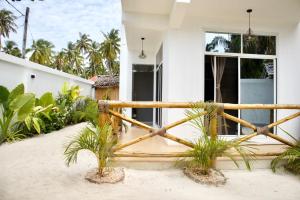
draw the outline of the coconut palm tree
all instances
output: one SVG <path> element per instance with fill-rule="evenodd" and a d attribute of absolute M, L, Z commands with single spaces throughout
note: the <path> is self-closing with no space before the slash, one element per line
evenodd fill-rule
<path fill-rule="evenodd" d="M 2 47 L 1 42 L 2 37 L 6 37 L 8 38 L 11 31 L 14 32 L 16 32 L 17 25 L 16 25 L 14 21 L 15 21 L 16 17 L 12 12 L 4 9 L 0 10 L 0 51 Z"/>
<path fill-rule="evenodd" d="M 78 75 L 83 75 L 83 67 L 82 69 L 84 59 L 80 52 L 76 47 L 76 44 L 69 42 L 67 46 L 68 47 L 62 50 L 65 52 L 65 53 L 67 65 L 66 72 Z"/>
<path fill-rule="evenodd" d="M 89 52 L 90 48 L 91 50 L 91 45 L 92 41 L 89 37 L 89 35 L 85 34 L 79 33 L 79 37 L 80 37 L 76 42 L 75 44 L 75 48 L 83 54 L 81 55 L 83 55 L 88 52 Z"/>
<path fill-rule="evenodd" d="M 100 50 L 102 53 L 104 60 L 105 58 L 105 63 L 108 70 L 110 74 L 113 74 L 113 68 L 112 70 L 113 64 L 111 63 L 117 59 L 120 52 L 120 43 L 119 30 L 113 29 L 111 31 L 106 34 L 104 33 L 102 33 L 105 39 L 101 44 L 100 49 Z"/>
<path fill-rule="evenodd" d="M 88 77 L 91 77 L 96 75 L 103 74 L 105 73 L 105 69 L 103 65 L 102 55 L 100 50 L 100 46 L 96 41 L 92 42 L 91 47 L 89 51 L 88 57 L 89 61 L 89 66 L 85 69 L 87 78 Z"/>
<path fill-rule="evenodd" d="M 66 53 L 63 51 L 58 52 L 54 57 L 54 60 L 52 65 L 53 67 L 53 68 L 63 71 L 65 69 L 67 62 L 66 57 Z"/>
<path fill-rule="evenodd" d="M 42 39 L 40 39 L 36 41 L 33 41 L 33 43 L 31 47 L 31 51 L 33 52 L 30 58 L 30 61 L 38 63 L 43 65 L 50 66 L 51 66 L 52 55 L 53 53 L 52 49 L 54 48 L 54 45 L 50 42 L 46 40 Z"/>
<path fill-rule="evenodd" d="M 21 51 L 18 47 L 16 43 L 13 41 L 9 40 L 5 42 L 5 46 L 3 48 L 3 52 L 17 57 L 21 57 L 22 55 Z"/>

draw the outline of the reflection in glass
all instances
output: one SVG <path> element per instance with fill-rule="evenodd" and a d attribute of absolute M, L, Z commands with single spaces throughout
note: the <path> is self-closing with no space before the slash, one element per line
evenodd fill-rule
<path fill-rule="evenodd" d="M 213 33 L 207 32 L 206 34 L 205 32 L 206 50 L 208 52 L 217 52 L 222 53 L 226 52 L 235 53 L 240 53 L 241 49 L 241 36 L 240 34 L 224 33 Z"/>
<path fill-rule="evenodd" d="M 240 104 L 274 104 L 274 65 L 273 60 L 253 59 L 241 59 L 240 92 Z M 267 110 L 241 110 L 241 118 L 250 122 L 259 127 L 265 126 L 273 121 L 273 111 Z M 241 134 L 248 134 L 252 132 L 252 131 L 244 127 L 241 127 Z"/>
<path fill-rule="evenodd" d="M 253 54 L 273 55 L 277 54 L 276 53 L 276 37 L 274 36 L 259 36 L 255 35 L 250 37 L 250 39 L 247 35 L 243 35 L 243 51 L 244 53 Z"/>

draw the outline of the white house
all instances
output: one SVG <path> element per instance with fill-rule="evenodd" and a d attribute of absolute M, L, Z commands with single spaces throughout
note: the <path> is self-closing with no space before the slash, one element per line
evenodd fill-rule
<path fill-rule="evenodd" d="M 216 101 L 228 103 L 300 104 L 300 94 L 299 90 L 300 80 L 300 0 L 174 0 L 122 0 L 122 35 L 120 89 L 120 99 L 126 101 L 136 100 L 173 101 Z M 167 124 L 176 121 L 184 116 L 184 111 L 179 109 L 147 110 L 128 109 L 126 114 L 142 121 L 159 125 Z M 275 121 L 298 111 L 292 110 L 280 110 L 274 112 L 264 111 L 231 111 L 231 114 L 247 120 L 259 126 Z M 300 139 L 300 119 L 295 119 L 280 126 Z M 169 131 L 172 133 L 183 138 L 193 139 L 195 135 L 188 124 Z M 229 124 L 229 129 L 221 133 L 229 138 L 247 134 L 247 130 L 235 124 Z M 143 48 L 146 58 L 140 58 L 142 47 L 141 38 L 146 38 L 143 42 Z M 261 136 L 256 139 L 268 142 L 265 136 Z M 286 138 L 281 130 L 272 130 Z M 249 24 L 253 34 L 248 34 Z M 247 13 L 247 9 L 252 9 L 252 13 Z"/>

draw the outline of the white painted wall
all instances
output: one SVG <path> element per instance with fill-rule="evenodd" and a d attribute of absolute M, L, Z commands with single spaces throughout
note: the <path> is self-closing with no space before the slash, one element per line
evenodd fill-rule
<path fill-rule="evenodd" d="M 128 48 L 125 35 L 125 31 L 123 27 L 121 30 L 121 43 L 120 64 L 120 85 L 119 96 L 121 101 L 131 101 L 132 99 L 132 65 L 135 64 L 149 64 L 154 65 L 155 63 L 155 55 L 153 52 L 145 51 L 145 53 L 147 57 L 144 59 L 140 59 L 139 57 L 140 51 L 130 50 Z M 124 109 L 124 113 L 128 116 L 131 117 L 132 109 Z M 152 92 L 154 91 L 150 91 L 148 92 Z"/>
<path fill-rule="evenodd" d="M 94 89 L 92 88 L 93 82 L 76 76 L 72 75 L 44 66 L 9 55 L 8 54 L 0 53 L 0 84 L 10 89 L 14 88 L 17 84 L 23 83 L 25 87 L 26 92 L 32 92 L 39 96 L 46 92 L 51 92 L 55 95 L 57 95 L 65 81 L 75 85 L 79 85 L 81 89 L 81 95 L 87 96 L 94 97 Z M 35 75 L 35 78 L 31 78 L 31 75 Z"/>
<path fill-rule="evenodd" d="M 166 35 L 163 45 L 163 59 L 164 63 L 163 70 L 163 101 L 186 101 L 184 102 L 200 101 L 204 99 L 204 64 L 204 42 L 203 44 L 204 32 L 200 29 L 181 29 L 179 30 L 169 30 Z M 193 140 L 199 134 L 187 123 L 170 130 L 170 133 L 182 138 Z M 163 109 L 163 124 L 167 124 L 178 120 L 185 117 L 184 109 Z"/>
<path fill-rule="evenodd" d="M 300 22 L 295 25 L 281 30 L 279 34 L 278 43 L 278 53 L 277 86 L 277 102 L 280 104 L 300 104 L 300 92 L 299 88 L 300 84 Z M 291 134 L 300 139 L 300 118 L 297 118 L 285 123 L 280 126 Z M 294 110 L 278 110 L 278 120 L 290 114 L 298 112 Z M 288 138 L 286 134 L 279 130 L 278 134 L 284 137 Z"/>

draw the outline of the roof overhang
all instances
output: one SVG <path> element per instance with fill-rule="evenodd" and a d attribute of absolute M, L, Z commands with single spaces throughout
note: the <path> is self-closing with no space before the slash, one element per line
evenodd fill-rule
<path fill-rule="evenodd" d="M 150 51 L 156 51 L 159 47 L 164 31 L 170 29 L 178 29 L 184 26 L 195 27 L 219 27 L 232 26 L 239 27 L 246 30 L 248 23 L 248 16 L 246 11 L 249 7 L 253 9 L 251 21 L 254 28 L 262 29 L 270 27 L 280 27 L 298 23 L 300 20 L 300 0 L 210 0 L 122 0 L 122 10 L 123 14 L 122 21 L 125 27 L 125 30 L 128 48 L 134 50 L 140 50 L 140 37 L 146 37 L 145 46 L 145 50 Z"/>

